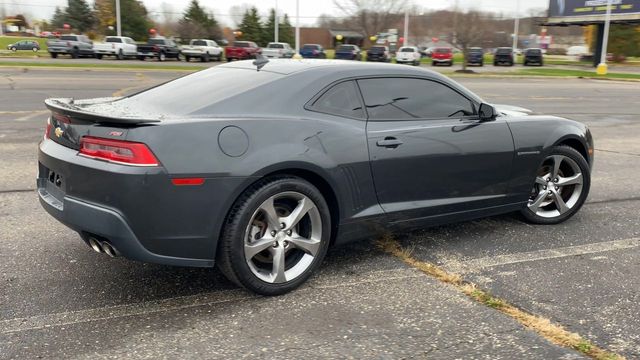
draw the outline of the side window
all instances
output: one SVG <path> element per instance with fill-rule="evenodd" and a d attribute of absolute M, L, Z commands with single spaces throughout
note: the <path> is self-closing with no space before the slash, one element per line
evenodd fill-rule
<path fill-rule="evenodd" d="M 324 94 L 313 103 L 312 110 L 319 112 L 340 116 L 344 116 L 358 118 L 364 118 L 364 113 L 358 91 L 353 81 L 346 81 L 335 85 L 324 93 Z"/>
<path fill-rule="evenodd" d="M 465 116 L 475 115 L 474 106 L 471 101 L 446 85 L 430 80 L 411 78 L 377 78 L 357 80 L 363 95 L 369 119 L 374 120 L 398 120 L 459 118 Z"/>

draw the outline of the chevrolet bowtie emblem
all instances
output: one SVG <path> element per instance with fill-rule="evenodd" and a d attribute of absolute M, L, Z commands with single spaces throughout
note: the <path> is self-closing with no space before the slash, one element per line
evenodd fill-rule
<path fill-rule="evenodd" d="M 64 132 L 60 127 L 56 127 L 54 132 L 55 132 L 56 137 L 60 138 L 62 136 Z"/>

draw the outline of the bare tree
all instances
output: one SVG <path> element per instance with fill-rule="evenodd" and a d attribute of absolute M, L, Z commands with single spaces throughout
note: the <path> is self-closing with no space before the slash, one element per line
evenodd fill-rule
<path fill-rule="evenodd" d="M 466 69 L 469 47 L 480 45 L 486 34 L 488 26 L 488 22 L 485 14 L 477 11 L 469 11 L 464 13 L 458 13 L 454 28 L 455 38 L 455 45 L 463 51 L 463 59 L 462 70 L 465 71 Z"/>
<path fill-rule="evenodd" d="M 346 15 L 354 19 L 359 30 L 364 32 L 366 37 L 376 34 L 383 31 L 396 24 L 401 15 L 408 5 L 408 0 L 334 0 L 334 5 Z"/>

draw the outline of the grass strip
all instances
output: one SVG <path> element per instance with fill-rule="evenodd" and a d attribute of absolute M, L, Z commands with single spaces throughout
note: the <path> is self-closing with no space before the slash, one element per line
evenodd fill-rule
<path fill-rule="evenodd" d="M 460 275 L 448 272 L 430 263 L 421 261 L 412 256 L 411 249 L 403 248 L 392 236 L 388 235 L 378 241 L 378 247 L 383 251 L 401 260 L 406 264 L 442 282 L 452 286 L 470 298 L 484 305 L 497 310 L 504 314 L 509 316 L 527 328 L 537 333 L 549 341 L 557 345 L 572 349 L 597 360 L 624 360 L 625 358 L 618 354 L 602 349 L 576 333 L 569 332 L 560 325 L 553 323 L 548 319 L 526 312 L 510 304 L 505 300 L 494 296 L 488 292 L 479 288 L 473 283 L 463 280 Z"/>
<path fill-rule="evenodd" d="M 207 66 L 164 65 L 136 64 L 111 64 L 107 63 L 103 64 L 87 63 L 42 63 L 30 62 L 8 61 L 4 61 L 0 60 L 0 66 L 17 67 L 30 67 L 53 68 L 63 68 L 67 69 L 71 68 L 90 69 L 129 69 L 138 70 L 142 69 L 151 70 L 171 70 L 192 71 L 196 71 L 208 68 Z"/>

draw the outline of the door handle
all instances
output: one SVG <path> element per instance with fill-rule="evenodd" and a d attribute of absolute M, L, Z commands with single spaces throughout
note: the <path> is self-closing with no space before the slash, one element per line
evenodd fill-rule
<path fill-rule="evenodd" d="M 376 142 L 377 146 L 382 147 L 390 148 L 394 149 L 403 144 L 404 143 L 400 140 L 394 137 L 387 137 L 383 140 L 380 140 Z"/>

